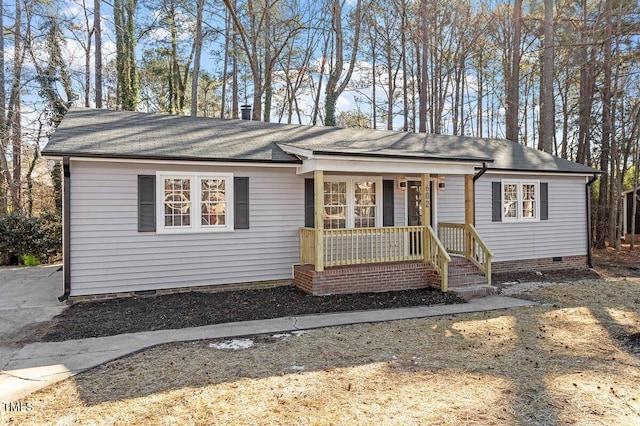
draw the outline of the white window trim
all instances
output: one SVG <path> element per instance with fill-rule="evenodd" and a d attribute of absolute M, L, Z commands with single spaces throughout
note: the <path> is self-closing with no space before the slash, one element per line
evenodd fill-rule
<path fill-rule="evenodd" d="M 347 194 L 346 207 L 346 229 L 354 229 L 355 225 L 355 182 L 364 181 L 374 182 L 376 185 L 376 190 L 375 194 L 376 198 L 376 210 L 375 227 L 382 227 L 383 221 L 382 217 L 383 213 L 382 184 L 383 180 L 381 176 L 369 176 L 365 175 L 359 176 L 324 175 L 324 182 L 346 182 L 347 187 L 346 190 Z"/>
<path fill-rule="evenodd" d="M 157 202 L 156 209 L 156 234 L 180 234 L 199 233 L 234 232 L 234 200 L 233 173 L 195 173 L 173 172 L 156 172 L 156 198 Z M 164 179 L 189 179 L 191 191 L 191 225 L 187 227 L 169 227 L 165 226 L 164 215 Z M 204 179 L 225 179 L 226 225 L 201 225 L 201 181 Z"/>
<path fill-rule="evenodd" d="M 503 222 L 513 222 L 517 223 L 528 222 L 535 222 L 540 221 L 540 180 L 523 180 L 503 179 L 501 182 L 501 214 Z M 523 201 L 522 185 L 532 184 L 535 185 L 535 206 L 534 217 L 528 218 L 522 217 Z M 506 217 L 504 214 L 504 187 L 508 184 L 516 185 L 517 189 L 517 200 L 516 217 Z"/>

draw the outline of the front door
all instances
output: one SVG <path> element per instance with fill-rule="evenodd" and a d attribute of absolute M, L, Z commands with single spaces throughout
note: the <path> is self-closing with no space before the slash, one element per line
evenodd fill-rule
<path fill-rule="evenodd" d="M 422 226 L 422 222 L 421 201 L 420 196 L 421 181 L 407 181 L 407 226 Z M 433 182 L 429 180 L 429 187 L 427 193 L 428 197 L 429 197 L 427 205 L 433 207 L 428 210 L 430 210 L 430 223 L 433 228 L 434 220 L 433 195 Z"/>

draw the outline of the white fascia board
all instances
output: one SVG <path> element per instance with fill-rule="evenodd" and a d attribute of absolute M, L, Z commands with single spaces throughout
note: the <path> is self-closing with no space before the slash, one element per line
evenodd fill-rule
<path fill-rule="evenodd" d="M 70 161 L 92 162 L 109 163 L 125 163 L 148 164 L 161 164 L 165 165 L 170 164 L 196 166 L 218 166 L 241 167 L 273 167 L 282 168 L 286 167 L 295 168 L 301 165 L 298 163 L 269 163 L 271 162 L 231 161 L 200 161 L 178 160 L 135 159 L 113 158 L 85 157 L 76 157 L 70 156 Z M 60 159 L 63 157 L 55 157 L 46 157 L 49 159 Z"/>
<path fill-rule="evenodd" d="M 594 173 L 569 172 L 549 171 L 518 171 L 508 170 L 492 169 L 488 169 L 484 175 L 506 175 L 529 176 L 553 176 L 576 177 L 584 177 L 586 181 L 592 177 Z"/>
<path fill-rule="evenodd" d="M 304 174 L 319 170 L 330 172 L 364 173 L 415 174 L 429 173 L 432 174 L 475 174 L 475 168 L 480 166 L 481 162 L 457 162 L 449 160 L 421 160 L 386 158 L 359 157 L 321 156 L 315 155 L 315 157 L 304 161 L 297 171 L 298 174 Z"/>

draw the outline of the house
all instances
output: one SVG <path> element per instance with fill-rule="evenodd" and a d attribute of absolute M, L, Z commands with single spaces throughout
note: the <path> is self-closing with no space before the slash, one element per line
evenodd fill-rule
<path fill-rule="evenodd" d="M 176 291 L 260 288 L 291 283 L 313 294 L 398 290 L 432 285 L 469 296 L 491 293 L 491 272 L 572 268 L 586 268 L 590 259 L 587 190 L 600 171 L 504 140 L 280 124 L 75 108 L 68 112 L 43 152 L 49 158 L 64 162 L 64 296 L 78 300 Z"/>
<path fill-rule="evenodd" d="M 622 227 L 623 225 L 622 234 L 623 238 L 628 240 L 631 236 L 633 230 L 635 229 L 635 235 L 640 236 L 640 187 L 625 191 L 621 193 L 622 201 L 622 208 L 623 218 Z M 636 206 L 635 217 L 634 219 L 633 204 L 634 195 L 636 198 Z"/>

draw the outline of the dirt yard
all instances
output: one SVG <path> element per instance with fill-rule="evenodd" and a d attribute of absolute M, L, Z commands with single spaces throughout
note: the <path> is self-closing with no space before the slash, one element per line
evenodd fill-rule
<path fill-rule="evenodd" d="M 519 296 L 541 302 L 538 306 L 504 311 L 321 329 L 290 335 L 263 335 L 235 341 L 202 341 L 156 347 L 104 365 L 31 395 L 23 401 L 32 404 L 32 410 L 9 414 L 0 410 L 0 424 L 203 424 L 388 424 L 577 425 L 640 425 L 640 279 L 635 268 L 640 267 L 640 252 L 617 254 L 607 251 L 596 252 L 595 260 L 603 279 L 525 286 Z"/>

